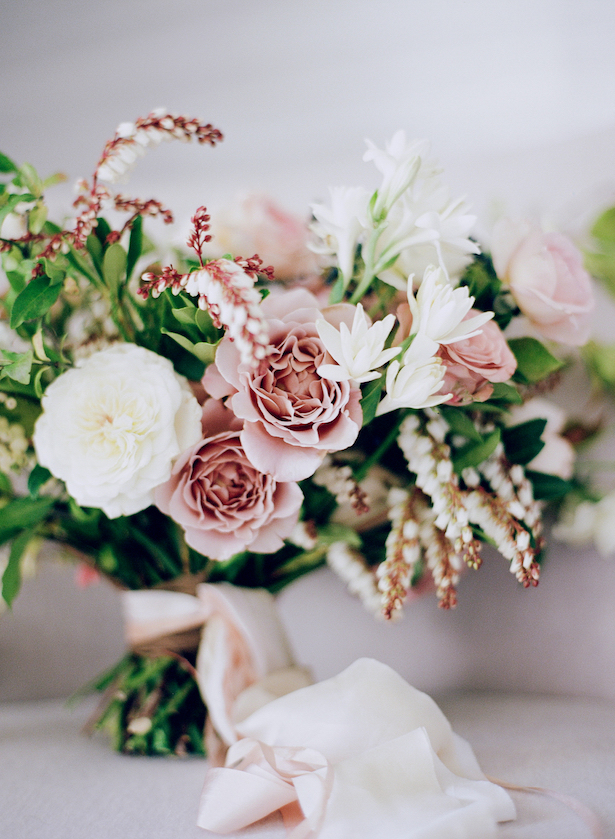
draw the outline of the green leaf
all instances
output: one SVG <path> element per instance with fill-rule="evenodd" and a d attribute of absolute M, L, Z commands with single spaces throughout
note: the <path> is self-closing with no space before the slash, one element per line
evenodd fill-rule
<path fill-rule="evenodd" d="M 488 401 L 490 402 L 497 401 L 505 402 L 512 405 L 519 405 L 523 404 L 523 398 L 519 393 L 515 386 L 508 383 L 494 383 L 492 395 Z"/>
<path fill-rule="evenodd" d="M 174 308 L 171 310 L 174 318 L 179 322 L 185 325 L 189 325 L 191 326 L 195 324 L 195 319 L 198 309 L 194 306 L 185 306 L 181 308 Z"/>
<path fill-rule="evenodd" d="M 508 343 L 510 348 L 517 360 L 517 369 L 513 379 L 523 383 L 532 384 L 541 381 L 554 372 L 562 368 L 563 363 L 552 355 L 540 341 L 529 337 L 510 339 Z"/>
<path fill-rule="evenodd" d="M 591 234 L 598 240 L 612 244 L 615 244 L 615 207 L 611 207 L 601 214 L 595 222 L 591 229 Z"/>
<path fill-rule="evenodd" d="M 11 194 L 6 202 L 2 206 L 0 209 L 0 225 L 9 214 L 14 211 L 17 206 L 22 202 L 29 203 L 35 200 L 35 196 L 28 193 L 24 193 L 20 194 Z"/>
<path fill-rule="evenodd" d="M 128 251 L 126 269 L 126 276 L 130 277 L 138 260 L 142 254 L 143 246 L 143 236 L 142 232 L 143 222 L 142 216 L 137 216 L 132 225 L 130 234 Z"/>
<path fill-rule="evenodd" d="M 0 509 L 0 545 L 5 543 L 26 528 L 32 528 L 44 520 L 54 505 L 54 499 L 48 498 L 32 499 L 28 498 L 16 498 Z"/>
<path fill-rule="evenodd" d="M 524 465 L 534 459 L 544 447 L 544 441 L 540 438 L 547 424 L 547 420 L 538 418 L 517 425 L 506 428 L 502 431 L 502 440 L 508 459 L 513 463 Z"/>
<path fill-rule="evenodd" d="M 501 438 L 500 429 L 496 429 L 486 437 L 482 439 L 480 443 L 471 442 L 457 451 L 452 458 L 454 467 L 457 474 L 461 474 L 463 469 L 477 466 L 483 462 L 493 453 Z"/>
<path fill-rule="evenodd" d="M 475 442 L 482 442 L 483 438 L 472 421 L 468 414 L 459 408 L 447 407 L 441 407 L 440 411 L 452 432 Z"/>
<path fill-rule="evenodd" d="M 5 173 L 9 173 L 18 171 L 18 167 L 9 157 L 2 153 L 0 153 L 0 172 Z"/>
<path fill-rule="evenodd" d="M 28 214 L 28 228 L 31 233 L 36 234 L 40 233 L 46 221 L 48 212 L 47 208 L 40 200 Z"/>
<path fill-rule="evenodd" d="M 94 232 L 100 243 L 104 251 L 106 245 L 107 238 L 112 231 L 112 230 L 105 218 L 99 217 L 96 220 L 97 223 L 94 229 Z"/>
<path fill-rule="evenodd" d="M 201 333 L 205 336 L 211 339 L 216 339 L 218 331 L 214 326 L 211 317 L 207 311 L 197 308 L 195 318 L 196 325 Z"/>
<path fill-rule="evenodd" d="M 2 597 L 10 608 L 21 587 L 21 561 L 24 554 L 33 535 L 31 531 L 24 531 L 15 538 L 11 546 L 8 562 L 2 577 Z"/>
<path fill-rule="evenodd" d="M 384 376 L 379 377 L 381 378 L 367 382 L 362 391 L 361 405 L 363 413 L 363 426 L 367 425 L 374 419 L 379 402 L 382 389 L 384 382 Z"/>
<path fill-rule="evenodd" d="M 52 476 L 52 473 L 46 468 L 37 463 L 32 470 L 28 479 L 28 488 L 29 494 L 33 497 L 37 497 L 40 489 Z"/>
<path fill-rule="evenodd" d="M 96 271 L 98 267 L 95 261 L 93 266 L 89 265 L 88 261 L 84 258 L 83 253 L 71 247 L 67 254 L 67 258 L 70 264 L 93 283 L 97 288 L 101 288 L 101 283 L 100 278 Z M 88 237 L 88 246 L 90 241 L 90 237 Z M 101 244 L 97 242 L 98 248 Z"/>
<path fill-rule="evenodd" d="M 86 244 L 86 248 L 98 273 L 102 276 L 103 270 L 102 266 L 103 254 L 103 247 L 98 237 L 93 233 L 87 237 Z"/>
<path fill-rule="evenodd" d="M 40 177 L 32 165 L 28 163 L 24 163 L 19 170 L 19 175 L 22 183 L 36 198 L 40 198 L 43 192 L 43 185 Z"/>
<path fill-rule="evenodd" d="M 534 497 L 538 500 L 553 500 L 564 496 L 571 492 L 574 488 L 574 484 L 557 476 L 530 470 L 526 470 L 526 475 L 532 483 L 533 487 Z"/>
<path fill-rule="evenodd" d="M 46 258 L 42 260 L 42 261 L 46 276 L 50 279 L 52 286 L 63 282 L 66 276 L 66 271 L 55 262 Z"/>
<path fill-rule="evenodd" d="M 34 278 L 17 296 L 12 307 L 10 324 L 11 328 L 15 329 L 25 322 L 45 315 L 58 298 L 62 289 L 61 284 L 52 285 L 48 277 L 40 276 Z"/>
<path fill-rule="evenodd" d="M 103 260 L 103 275 L 108 288 L 115 293 L 126 277 L 127 257 L 126 252 L 122 246 L 118 243 L 113 243 L 105 250 Z"/>
<path fill-rule="evenodd" d="M 33 354 L 31 350 L 21 353 L 13 353 L 2 349 L 0 352 L 4 358 L 0 360 L 0 378 L 6 376 L 16 381 L 21 384 L 27 385 L 30 381 L 31 369 L 33 361 Z"/>
<path fill-rule="evenodd" d="M 329 523 L 322 527 L 318 528 L 318 545 L 329 545 L 341 541 L 346 542 L 351 548 L 360 549 L 362 545 L 362 541 L 361 537 L 354 528 L 344 525 L 336 523 Z"/>
<path fill-rule="evenodd" d="M 8 495 L 12 495 L 13 489 L 11 481 L 8 475 L 7 476 L 4 472 L 0 472 L 0 492 Z"/>
<path fill-rule="evenodd" d="M 43 398 L 44 389 L 42 383 L 42 378 L 46 371 L 50 369 L 48 366 L 41 366 L 36 373 L 33 381 L 34 389 L 35 394 L 39 400 Z"/>
<path fill-rule="evenodd" d="M 219 342 L 213 343 L 201 342 L 193 343 L 184 336 L 170 331 L 162 327 L 161 332 L 171 338 L 183 348 L 189 352 L 205 364 L 209 364 L 213 362 L 215 356 L 215 352 Z"/>

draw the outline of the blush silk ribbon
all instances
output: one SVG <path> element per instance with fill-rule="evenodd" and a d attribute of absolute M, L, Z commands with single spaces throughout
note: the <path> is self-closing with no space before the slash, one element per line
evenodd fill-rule
<path fill-rule="evenodd" d="M 266 835 L 258 830 L 263 819 L 279 811 L 283 819 L 288 839 L 373 839 L 378 836 L 403 839 L 495 839 L 497 822 L 515 819 L 515 808 L 507 792 L 484 777 L 469 745 L 453 732 L 446 718 L 429 697 L 411 687 L 394 670 L 372 659 L 360 659 L 338 676 L 285 695 L 264 706 L 235 726 L 240 738 L 228 751 L 225 765 L 207 771 L 198 818 L 199 827 L 223 836 L 253 825 L 250 836 Z"/>

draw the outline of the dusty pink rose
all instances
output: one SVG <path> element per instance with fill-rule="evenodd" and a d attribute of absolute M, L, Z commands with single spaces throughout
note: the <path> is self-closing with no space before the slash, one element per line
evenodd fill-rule
<path fill-rule="evenodd" d="M 568 345 L 581 346 L 589 339 L 591 326 L 591 316 L 595 304 L 591 278 L 584 268 L 581 254 L 568 238 L 557 232 L 546 233 L 526 222 L 516 223 L 504 218 L 494 228 L 492 248 L 494 267 L 499 278 L 508 285 L 519 308 L 545 337 Z"/>
<path fill-rule="evenodd" d="M 257 370 L 241 363 L 238 351 L 227 337 L 223 339 L 216 353 L 215 365 L 210 365 L 204 379 L 205 390 L 223 395 L 223 384 L 235 391 L 230 400 L 233 412 L 245 421 L 241 436 L 241 442 L 250 461 L 263 472 L 270 473 L 277 481 L 299 481 L 312 475 L 326 453 L 346 449 L 354 443 L 361 426 L 360 389 L 347 382 L 336 382 L 320 376 L 316 370 L 325 360 L 326 351 L 315 327 L 315 321 L 327 313 L 318 309 L 314 296 L 301 289 L 271 295 L 263 301 L 263 311 L 268 319 L 270 339 L 269 353 Z"/>
<path fill-rule="evenodd" d="M 492 319 L 482 326 L 482 331 L 472 337 L 441 346 L 438 354 L 442 359 L 446 367 L 443 389 L 445 393 L 449 391 L 454 395 L 448 400 L 448 404 L 467 404 L 473 401 L 484 401 L 490 397 L 493 390 L 492 382 L 504 382 L 511 378 L 517 366 L 516 360 L 497 324 Z M 479 313 L 472 309 L 465 318 L 472 317 Z"/>
<path fill-rule="evenodd" d="M 273 477 L 258 470 L 247 457 L 240 439 L 242 424 L 221 402 L 211 399 L 205 403 L 203 410 L 204 439 L 180 455 L 173 468 L 171 478 L 155 491 L 155 504 L 184 529 L 187 544 L 212 559 L 226 559 L 247 548 L 256 552 L 270 553 L 280 549 L 296 524 L 303 497 L 301 490 L 295 483 L 278 482 Z"/>

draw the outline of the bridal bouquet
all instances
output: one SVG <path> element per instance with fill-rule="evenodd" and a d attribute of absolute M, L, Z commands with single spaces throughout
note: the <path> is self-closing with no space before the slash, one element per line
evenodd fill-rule
<path fill-rule="evenodd" d="M 40 539 L 56 540 L 123 589 L 194 594 L 199 583 L 219 581 L 276 592 L 289 582 L 327 562 L 371 610 L 387 619 L 397 616 L 412 590 L 433 590 L 442 608 L 455 607 L 460 574 L 481 565 L 481 545 L 495 545 L 521 586 L 537 585 L 543 548 L 541 513 L 544 502 L 561 499 L 574 489 L 573 450 L 540 399 L 558 378 L 571 351 L 588 341 L 593 288 L 578 251 L 565 236 L 522 222 L 500 221 L 488 256 L 470 235 L 474 220 L 463 200 L 451 199 L 425 142 L 408 142 L 400 131 L 383 150 L 370 143 L 365 156 L 382 178 L 375 192 L 359 187 L 333 189 L 327 202 L 313 204 L 307 250 L 301 225 L 260 205 L 262 252 L 226 252 L 228 242 L 252 242 L 248 231 L 212 219 L 204 206 L 195 211 L 186 249 L 163 260 L 143 227 L 150 217 L 171 223 L 172 213 L 157 200 L 126 197 L 112 188 L 141 154 L 164 140 L 177 139 L 215 146 L 223 137 L 213 126 L 159 111 L 121 126 L 106 145 L 91 179 L 79 182 L 74 220 L 57 224 L 48 219 L 44 192 L 58 177 L 42 180 L 32 166 L 0 156 L 0 247 L 6 280 L 0 324 L 0 538 L 9 547 L 2 580 L 2 595 L 9 605 L 18 592 L 23 562 Z M 119 749 L 152 753 L 201 751 L 205 711 L 195 683 L 195 624 L 140 643 L 97 686 L 106 693 L 99 723 L 113 728 Z M 282 245 L 277 266 L 263 262 L 272 228 Z"/>

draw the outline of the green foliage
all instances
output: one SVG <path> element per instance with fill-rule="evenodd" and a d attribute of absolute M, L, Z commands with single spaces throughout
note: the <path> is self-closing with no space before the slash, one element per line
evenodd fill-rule
<path fill-rule="evenodd" d="M 474 422 L 470 416 L 462 408 L 441 406 L 440 412 L 454 434 L 457 434 L 477 443 L 481 443 L 483 439 Z"/>
<path fill-rule="evenodd" d="M 368 382 L 362 388 L 361 406 L 363 413 L 363 426 L 370 424 L 375 417 L 381 394 L 384 383 L 384 375 L 379 378 Z"/>
<path fill-rule="evenodd" d="M 606 390 L 607 394 L 613 395 L 615 391 L 615 344 L 609 344 L 593 341 L 589 341 L 585 346 L 581 348 L 581 354 L 590 371 L 601 386 Z"/>
<path fill-rule="evenodd" d="M 595 238 L 596 250 L 585 253 L 585 264 L 588 271 L 599 280 L 600 280 L 610 293 L 615 296 L 615 206 L 604 211 L 595 222 L 591 230 L 591 235 Z"/>
<path fill-rule="evenodd" d="M 0 349 L 0 378 L 7 377 L 17 382 L 25 385 L 29 384 L 33 359 L 33 354 L 31 350 L 23 352 L 14 352 Z"/>
<path fill-rule="evenodd" d="M 501 432 L 498 427 L 495 430 L 484 437 L 481 436 L 480 442 L 472 440 L 467 444 L 463 446 L 455 452 L 452 457 L 453 465 L 456 473 L 459 474 L 466 468 L 477 466 L 488 458 L 493 452 L 500 441 L 501 437 Z"/>
<path fill-rule="evenodd" d="M 203 737 L 206 711 L 191 670 L 194 666 L 194 654 L 189 652 L 182 661 L 169 656 L 147 657 L 130 652 L 114 667 L 90 686 L 109 697 L 93 724 L 93 728 L 109 732 L 116 751 L 132 754 L 165 756 L 170 754 L 206 756 Z M 131 730 L 131 720 L 149 720 L 144 730 Z"/>
<path fill-rule="evenodd" d="M 537 500 L 552 501 L 563 497 L 575 489 L 575 484 L 565 480 L 557 476 L 530 470 L 526 470 L 526 475 L 531 482 L 533 487 L 534 496 Z"/>
<path fill-rule="evenodd" d="M 525 384 L 534 384 L 543 380 L 563 367 L 563 362 L 553 356 L 541 342 L 534 338 L 528 337 L 510 339 L 508 343 L 517 361 L 517 369 L 513 377 L 515 381 Z"/>
<path fill-rule="evenodd" d="M 541 437 L 548 422 L 544 419 L 534 419 L 502 430 L 502 440 L 508 460 L 512 463 L 525 465 L 535 458 L 544 447 L 544 443 Z"/>
<path fill-rule="evenodd" d="M 61 284 L 52 282 L 48 276 L 44 275 L 32 279 L 16 298 L 12 307 L 10 325 L 12 329 L 16 329 L 24 323 L 44 316 L 57 300 L 62 289 Z"/>
<path fill-rule="evenodd" d="M 517 306 L 509 292 L 496 275 L 491 258 L 486 254 L 479 254 L 467 268 L 459 284 L 468 286 L 469 294 L 475 298 L 474 308 L 484 311 L 494 311 L 494 320 L 501 329 L 505 329 L 515 314 L 519 311 Z"/>

